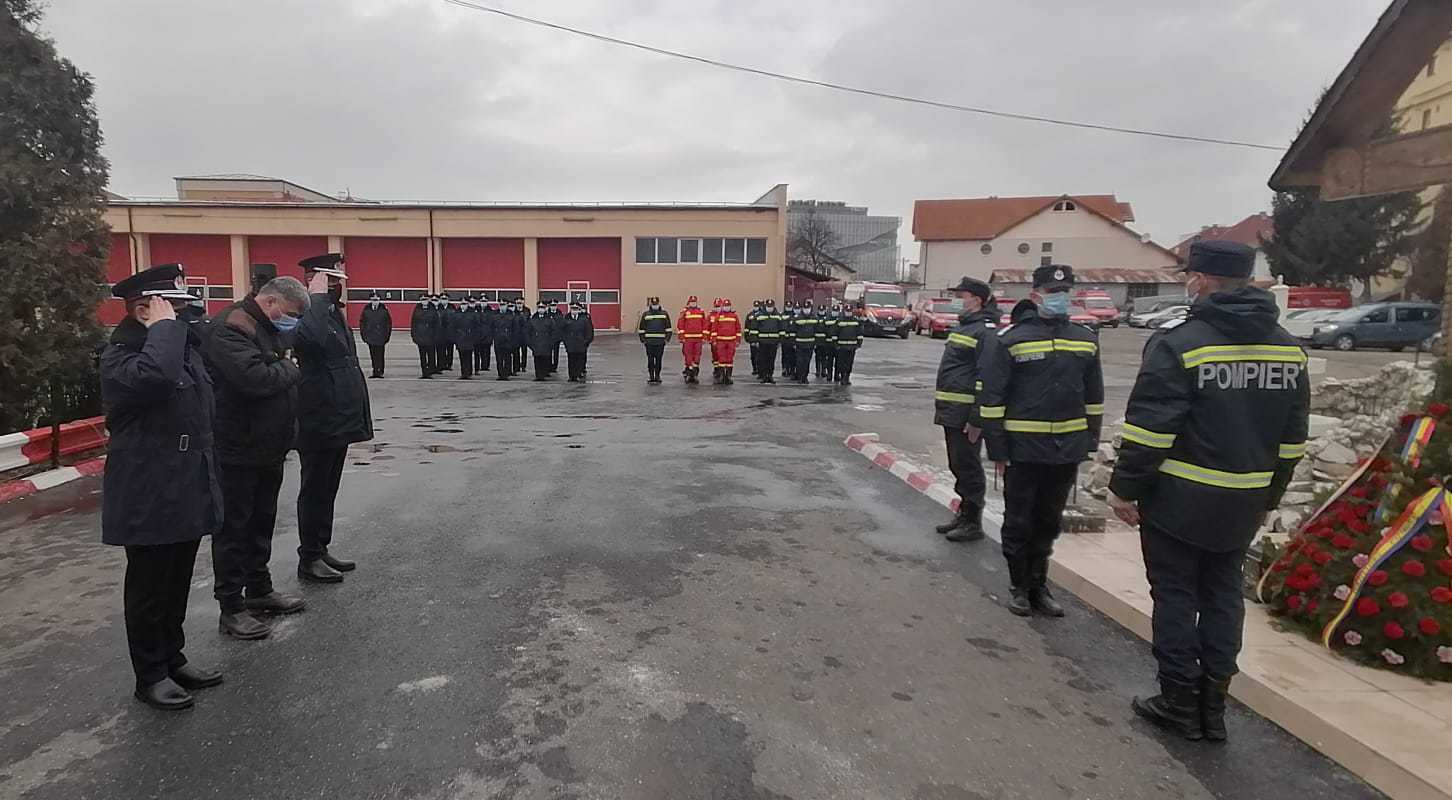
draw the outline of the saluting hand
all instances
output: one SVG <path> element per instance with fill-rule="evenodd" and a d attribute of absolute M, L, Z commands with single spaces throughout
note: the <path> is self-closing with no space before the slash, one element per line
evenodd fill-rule
<path fill-rule="evenodd" d="M 148 328 L 162 320 L 176 320 L 176 314 L 171 301 L 160 296 L 153 295 L 149 300 L 147 317 L 143 324 Z"/>
<path fill-rule="evenodd" d="M 310 294 L 327 294 L 329 289 L 328 278 L 326 274 L 318 272 L 313 275 L 308 285 L 308 290 Z"/>

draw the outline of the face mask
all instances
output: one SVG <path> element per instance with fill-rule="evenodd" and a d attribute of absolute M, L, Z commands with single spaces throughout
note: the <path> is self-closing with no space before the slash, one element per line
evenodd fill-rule
<path fill-rule="evenodd" d="M 296 329 L 300 322 L 300 318 L 295 316 L 285 315 L 277 319 L 272 321 L 274 326 L 282 333 L 287 333 Z"/>
<path fill-rule="evenodd" d="M 1046 293 L 1042 299 L 1041 308 L 1047 315 L 1063 317 L 1068 315 L 1070 304 L 1070 295 L 1066 292 Z"/>
<path fill-rule="evenodd" d="M 1203 289 L 1203 281 L 1196 277 L 1192 277 L 1185 283 L 1185 288 L 1187 296 L 1192 302 L 1197 301 Z"/>

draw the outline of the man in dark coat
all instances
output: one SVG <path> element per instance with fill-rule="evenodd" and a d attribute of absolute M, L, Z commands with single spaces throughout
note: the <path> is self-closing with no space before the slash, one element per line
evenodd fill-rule
<path fill-rule="evenodd" d="M 385 348 L 392 335 L 392 320 L 391 315 L 378 292 L 374 291 L 371 295 L 367 306 L 363 309 L 360 319 L 360 335 L 369 348 L 373 378 L 383 378 L 385 366 Z"/>
<path fill-rule="evenodd" d="M 410 323 L 411 337 L 419 351 L 422 378 L 431 378 L 438 370 L 437 360 L 438 314 L 431 295 L 425 295 L 414 308 Z"/>
<path fill-rule="evenodd" d="M 514 362 L 514 370 L 516 374 L 523 373 L 528 365 L 528 361 L 530 334 L 530 320 L 531 316 L 523 299 L 517 299 L 514 304 L 513 318 L 511 322 L 512 330 L 512 337 L 515 351 Z"/>
<path fill-rule="evenodd" d="M 492 313 L 492 328 L 494 336 L 495 362 L 497 380 L 507 380 L 514 374 L 513 315 L 508 304 L 503 304 Z"/>
<path fill-rule="evenodd" d="M 566 317 L 560 311 L 559 304 L 551 303 L 547 309 L 553 325 L 553 337 L 550 352 L 549 372 L 552 376 L 557 371 L 559 360 L 559 350 L 563 340 Z"/>
<path fill-rule="evenodd" d="M 437 303 L 439 318 L 438 351 L 438 363 L 440 371 L 451 371 L 454 366 L 455 330 L 457 310 L 448 294 L 443 293 L 438 296 Z"/>
<path fill-rule="evenodd" d="M 459 352 L 460 370 L 460 380 L 467 380 L 472 377 L 475 360 L 474 351 L 479 345 L 482 322 L 482 318 L 476 302 L 469 302 L 454 315 L 453 325 L 455 344 Z"/>
<path fill-rule="evenodd" d="M 574 304 L 571 310 L 571 314 L 564 320 L 563 343 L 566 350 L 569 382 L 583 382 L 588 349 L 594 338 L 593 321 L 580 305 Z"/>
<path fill-rule="evenodd" d="M 184 655 L 184 623 L 196 552 L 202 537 L 216 532 L 222 522 L 223 505 L 212 438 L 214 398 L 195 334 L 175 314 L 188 301 L 180 264 L 168 264 L 147 269 L 114 285 L 112 294 L 126 301 L 127 317 L 117 326 L 100 359 L 100 380 L 111 443 L 103 477 L 102 542 L 125 547 L 124 615 L 137 699 L 158 709 L 177 710 L 193 706 L 191 691 L 221 684 L 222 674 L 190 665 Z"/>
<path fill-rule="evenodd" d="M 224 505 L 224 522 L 212 539 L 214 594 L 220 606 L 219 630 L 225 635 L 244 640 L 265 639 L 271 629 L 254 614 L 288 614 L 304 610 L 303 599 L 275 591 L 268 566 L 286 454 L 295 444 L 296 388 L 301 376 L 295 364 L 286 357 L 287 341 L 311 301 L 306 289 L 295 277 L 279 277 L 217 314 L 202 347 L 215 391 L 214 438 Z"/>
<path fill-rule="evenodd" d="M 312 302 L 298 327 L 294 347 L 302 374 L 298 392 L 299 425 L 297 447 L 300 456 L 301 478 L 298 498 L 299 558 L 298 575 L 303 580 L 330 583 L 342 582 L 343 573 L 356 568 L 354 563 L 330 554 L 335 501 L 349 444 L 373 439 L 373 427 L 366 383 L 357 359 L 353 335 L 341 310 L 345 277 L 342 254 L 330 253 L 299 261 L 308 279 Z"/>
<path fill-rule="evenodd" d="M 476 301 L 480 317 L 480 331 L 479 342 L 475 349 L 475 373 L 487 372 L 490 368 L 491 354 L 494 344 L 494 335 L 496 314 L 493 305 L 478 297 Z"/>
<path fill-rule="evenodd" d="M 533 356 L 536 382 L 546 380 L 550 375 L 550 354 L 554 347 L 556 332 L 556 324 L 545 303 L 540 302 L 534 315 L 529 318 L 529 348 Z"/>

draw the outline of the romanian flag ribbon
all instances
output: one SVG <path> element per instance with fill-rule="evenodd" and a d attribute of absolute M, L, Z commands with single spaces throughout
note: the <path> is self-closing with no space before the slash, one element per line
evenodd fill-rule
<path fill-rule="evenodd" d="M 1436 420 L 1429 416 L 1423 416 L 1412 424 L 1400 455 L 1400 460 L 1414 470 L 1419 466 L 1423 450 L 1430 440 L 1436 428 Z M 1391 505 L 1399 495 L 1401 487 L 1395 484 L 1389 487 L 1381 505 L 1376 512 L 1374 518 L 1375 522 L 1385 522 Z"/>
<path fill-rule="evenodd" d="M 1437 509 L 1444 506 L 1449 500 L 1449 493 L 1441 487 L 1435 487 L 1413 501 L 1387 530 L 1369 555 L 1369 560 L 1355 575 L 1350 592 L 1342 607 L 1323 629 L 1321 639 L 1322 645 L 1330 650 L 1335 632 L 1351 613 L 1364 588 L 1370 575 L 1377 570 L 1419 532 Z"/>

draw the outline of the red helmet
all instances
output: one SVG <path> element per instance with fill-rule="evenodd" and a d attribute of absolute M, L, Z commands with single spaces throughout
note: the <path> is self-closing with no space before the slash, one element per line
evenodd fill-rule
<path fill-rule="evenodd" d="M 687 303 L 689 304 L 698 302 L 698 296 L 692 295 L 688 297 Z"/>
<path fill-rule="evenodd" d="M 730 306 L 733 304 L 729 298 L 722 298 L 722 306 Z"/>
<path fill-rule="evenodd" d="M 713 300 L 713 307 L 718 308 L 722 305 L 722 299 L 718 297 Z"/>

